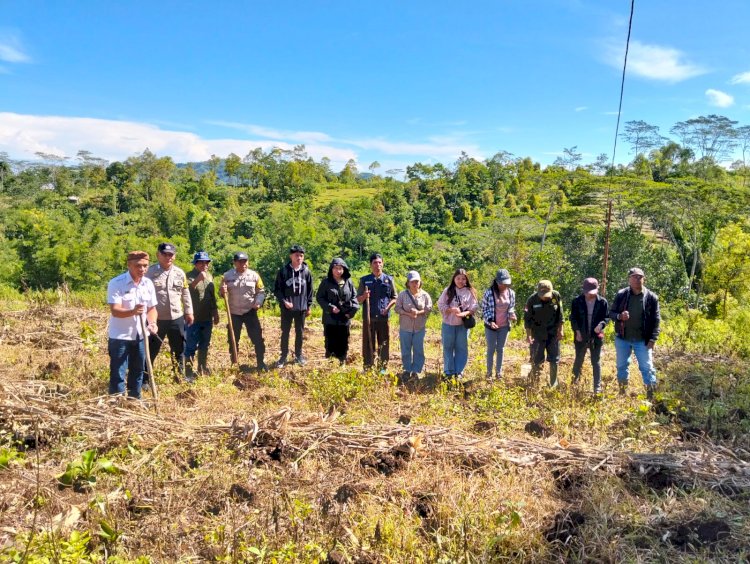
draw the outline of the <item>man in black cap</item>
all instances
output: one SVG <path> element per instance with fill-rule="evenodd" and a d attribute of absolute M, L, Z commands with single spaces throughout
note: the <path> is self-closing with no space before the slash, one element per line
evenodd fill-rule
<path fill-rule="evenodd" d="M 660 309 L 658 296 L 645 287 L 645 275 L 642 269 L 635 267 L 628 271 L 628 287 L 619 290 L 614 300 L 609 317 L 615 321 L 616 335 L 615 339 L 617 375 L 621 395 L 625 395 L 628 382 L 628 371 L 632 353 L 635 353 L 646 390 L 648 399 L 652 399 L 657 384 L 656 373 L 653 363 L 653 350 L 660 331 Z"/>
<path fill-rule="evenodd" d="M 258 317 L 258 311 L 265 301 L 265 291 L 263 281 L 258 273 L 248 268 L 248 255 L 243 252 L 236 252 L 233 258 L 234 267 L 225 273 L 220 288 L 221 297 L 227 296 L 231 315 L 234 343 L 239 344 L 243 325 L 245 326 L 248 335 L 255 348 L 257 367 L 259 371 L 266 371 L 267 367 L 264 361 L 265 348 L 260 321 Z M 232 334 L 228 332 L 228 338 L 232 363 L 239 362 L 234 353 Z"/>
<path fill-rule="evenodd" d="M 193 321 L 193 308 L 186 275 L 182 269 L 174 265 L 176 249 L 173 244 L 165 242 L 158 245 L 157 254 L 158 263 L 149 267 L 146 276 L 153 282 L 156 292 L 158 303 L 156 307 L 157 311 L 157 335 L 149 335 L 149 342 L 150 354 L 152 363 L 159 353 L 165 335 L 168 339 L 174 366 L 178 369 L 180 375 L 184 375 L 184 353 L 185 327 L 191 325 Z"/>
<path fill-rule="evenodd" d="M 274 286 L 274 294 L 280 305 L 281 325 L 281 355 L 275 366 L 281 369 L 288 361 L 289 337 L 292 324 L 294 322 L 295 332 L 295 362 L 300 365 L 306 364 L 303 354 L 303 333 L 306 316 L 309 316 L 313 300 L 313 279 L 308 266 L 304 261 L 305 249 L 300 245 L 295 244 L 289 250 L 289 262 L 278 271 Z"/>
<path fill-rule="evenodd" d="M 370 257 L 371 274 L 361 277 L 359 281 L 357 300 L 360 304 L 364 302 L 369 303 L 369 309 L 366 305 L 363 309 L 363 360 L 365 369 L 373 367 L 376 355 L 381 368 L 384 372 L 389 358 L 389 320 L 390 312 L 397 300 L 397 295 L 393 278 L 383 272 L 383 257 L 378 253 L 373 253 Z"/>

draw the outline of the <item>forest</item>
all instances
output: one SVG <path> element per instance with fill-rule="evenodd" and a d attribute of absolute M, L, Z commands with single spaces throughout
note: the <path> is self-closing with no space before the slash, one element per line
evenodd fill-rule
<path fill-rule="evenodd" d="M 467 268 L 479 288 L 489 284 L 497 267 L 509 268 L 520 296 L 530 295 L 538 279 L 549 278 L 567 301 L 577 294 L 584 276 L 602 277 L 607 201 L 613 204 L 607 296 L 624 285 L 627 269 L 637 264 L 647 272 L 647 285 L 661 296 L 669 318 L 672 311 L 694 331 L 717 335 L 708 346 L 749 353 L 750 348 L 741 337 L 750 315 L 746 305 L 750 284 L 750 227 L 748 223 L 750 128 L 717 114 L 676 123 L 665 138 L 657 127 L 642 121 L 627 121 L 619 140 L 635 158 L 626 165 L 611 166 L 605 153 L 586 164 L 575 146 L 568 148 L 548 167 L 501 150 L 482 162 L 464 154 L 452 165 L 416 163 L 381 175 L 376 161 L 363 173 L 352 160 L 336 173 L 327 158 L 315 163 L 300 145 L 292 149 L 251 150 L 245 155 L 213 156 L 208 162 L 176 165 L 169 156 L 157 156 L 147 149 L 121 162 L 107 162 L 82 149 L 75 158 L 40 153 L 36 162 L 17 161 L 0 154 L 0 239 L 5 253 L 0 285 L 10 292 L 58 288 L 102 294 L 108 280 L 123 269 L 125 252 L 138 248 L 154 253 L 159 242 L 167 240 L 178 246 L 177 264 L 187 267 L 193 252 L 206 249 L 214 258 L 213 270 L 219 274 L 231 267 L 231 255 L 239 249 L 249 253 L 251 266 L 270 282 L 292 243 L 306 246 L 306 259 L 319 279 L 333 256 L 345 257 L 355 274 L 366 274 L 369 253 L 380 252 L 402 288 L 407 270 L 420 270 L 426 289 L 435 297 L 447 283 L 454 268 Z M 739 155 L 728 168 L 719 164 Z"/>

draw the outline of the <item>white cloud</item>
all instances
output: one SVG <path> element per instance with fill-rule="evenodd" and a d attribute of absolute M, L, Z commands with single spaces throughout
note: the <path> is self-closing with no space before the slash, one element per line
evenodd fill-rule
<path fill-rule="evenodd" d="M 296 143 L 304 143 L 310 154 L 308 143 L 322 142 L 331 144 L 348 146 L 353 150 L 357 149 L 377 152 L 386 155 L 398 155 L 423 157 L 427 156 L 437 159 L 455 159 L 464 151 L 477 158 L 481 158 L 481 152 L 478 146 L 472 143 L 466 143 L 461 140 L 462 134 L 457 134 L 429 137 L 425 143 L 418 143 L 403 141 L 396 141 L 380 138 L 337 138 L 323 132 L 307 131 L 290 131 L 271 128 L 259 125 L 220 121 L 214 120 L 207 123 L 239 130 L 273 139 Z"/>
<path fill-rule="evenodd" d="M 222 138 L 208 139 L 193 132 L 159 127 L 151 123 L 123 120 L 76 117 L 29 115 L 0 111 L 0 151 L 5 151 L 14 158 L 33 160 L 38 151 L 72 158 L 81 150 L 86 150 L 98 157 L 112 161 L 124 159 L 148 149 L 160 156 L 170 156 L 177 162 L 204 161 L 213 154 L 225 156 L 232 152 L 242 157 L 257 146 L 267 150 L 276 147 L 288 150 L 301 143 L 305 144 L 307 153 L 317 161 L 328 156 L 334 170 L 342 167 L 349 159 L 368 164 L 373 160 L 392 163 L 434 160 L 449 163 L 455 160 L 462 151 L 477 159 L 485 158 L 479 146 L 464 139 L 461 134 L 427 138 L 424 142 L 394 141 L 381 138 L 367 138 L 337 139 L 323 132 L 287 131 L 268 127 L 230 122 L 210 122 L 248 134 Z"/>
<path fill-rule="evenodd" d="M 576 107 L 574 111 L 577 112 L 581 112 L 586 110 L 589 108 L 586 106 L 578 106 L 580 107 Z"/>
<path fill-rule="evenodd" d="M 734 85 L 739 84 L 750 83 L 750 70 L 742 73 L 737 74 L 732 77 L 729 82 Z"/>
<path fill-rule="evenodd" d="M 648 79 L 670 82 L 678 82 L 704 74 L 708 71 L 700 66 L 685 60 L 685 56 L 683 52 L 675 48 L 663 46 L 646 44 L 636 40 L 631 42 L 629 50 L 627 66 L 629 72 L 637 76 Z M 605 50 L 606 62 L 616 68 L 622 68 L 624 53 L 621 46 L 610 43 Z"/>
<path fill-rule="evenodd" d="M 120 160 L 139 153 L 148 148 L 158 155 L 172 157 L 176 162 L 199 161 L 206 160 L 213 154 L 224 156 L 233 152 L 243 157 L 250 150 L 261 146 L 265 151 L 274 147 L 291 150 L 294 145 L 275 139 L 241 139 L 235 138 L 207 139 L 191 132 L 162 129 L 148 123 L 78 117 L 42 116 L 0 112 L 0 151 L 5 151 L 15 158 L 32 159 L 37 151 L 72 157 L 81 149 L 89 150 L 98 157 L 110 160 Z M 306 145 L 307 153 L 317 160 L 328 156 L 334 165 L 343 164 L 351 158 L 357 159 L 357 152 L 352 149 L 319 144 Z"/>
<path fill-rule="evenodd" d="M 704 92 L 707 98 L 710 105 L 715 106 L 721 108 L 726 108 L 732 106 L 734 103 L 734 97 L 728 94 L 718 90 L 713 89 L 709 89 Z"/>
<path fill-rule="evenodd" d="M 25 53 L 17 35 L 8 33 L 0 33 L 0 60 L 9 63 L 27 63 L 31 62 L 31 57 Z"/>

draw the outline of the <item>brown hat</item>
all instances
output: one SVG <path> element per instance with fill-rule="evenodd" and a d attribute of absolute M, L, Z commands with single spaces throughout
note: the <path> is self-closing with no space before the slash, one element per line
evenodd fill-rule
<path fill-rule="evenodd" d="M 146 251 L 141 251 L 135 250 L 137 251 L 132 251 L 128 253 L 127 258 L 128 262 L 132 261 L 149 260 L 149 255 Z"/>
<path fill-rule="evenodd" d="M 551 281 L 547 280 L 540 280 L 537 286 L 537 290 L 538 296 L 542 299 L 548 299 L 552 297 L 553 290 L 553 286 Z"/>
<path fill-rule="evenodd" d="M 592 277 L 587 277 L 589 278 L 584 279 L 582 287 L 584 293 L 589 294 L 598 294 L 599 284 L 597 279 Z"/>

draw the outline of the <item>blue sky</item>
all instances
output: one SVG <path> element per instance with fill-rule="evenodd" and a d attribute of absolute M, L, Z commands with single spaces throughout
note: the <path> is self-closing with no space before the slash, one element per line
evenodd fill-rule
<path fill-rule="evenodd" d="M 336 171 L 351 157 L 363 171 L 377 159 L 382 172 L 416 162 L 453 164 L 461 151 L 485 159 L 502 150 L 549 165 L 567 147 L 577 146 L 589 163 L 600 153 L 611 155 L 630 0 L 618 0 L 372 1 L 180 2 L 32 1 L 0 0 L 0 149 L 15 158 L 31 159 L 37 150 L 73 157 L 82 148 L 109 160 L 123 159 L 147 148 L 181 162 L 235 153 L 244 156 L 251 148 L 305 144 L 311 157 L 329 157 Z M 644 120 L 659 127 L 665 136 L 675 122 L 713 113 L 750 125 L 750 42 L 747 38 L 750 4 L 747 0 L 636 0 L 622 120 Z M 629 160 L 627 145 L 619 143 L 618 161 Z"/>

